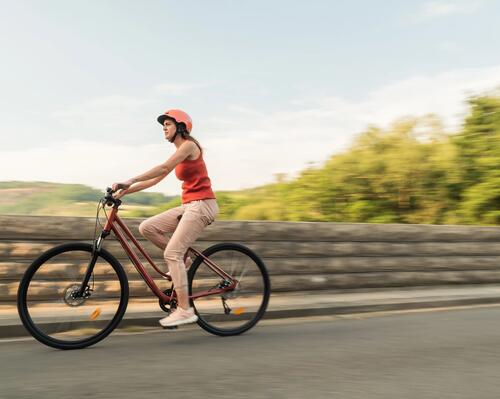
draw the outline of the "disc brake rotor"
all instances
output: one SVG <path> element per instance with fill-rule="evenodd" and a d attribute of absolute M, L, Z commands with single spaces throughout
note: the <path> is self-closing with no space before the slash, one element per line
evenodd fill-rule
<path fill-rule="evenodd" d="M 79 306 L 83 304 L 90 295 L 89 288 L 88 286 L 85 290 L 83 296 L 79 296 L 78 294 L 80 290 L 81 286 L 80 284 L 72 284 L 65 289 L 64 296 L 64 301 L 67 305 L 72 306 Z"/>

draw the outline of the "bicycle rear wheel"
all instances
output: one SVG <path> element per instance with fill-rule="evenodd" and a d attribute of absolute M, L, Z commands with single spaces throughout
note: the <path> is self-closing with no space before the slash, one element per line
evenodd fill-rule
<path fill-rule="evenodd" d="M 198 316 L 198 324 L 207 331 L 213 334 L 224 336 L 240 334 L 250 329 L 261 319 L 265 312 L 268 304 L 271 290 L 269 277 L 263 261 L 250 249 L 242 245 L 234 243 L 221 243 L 206 249 L 202 254 L 239 282 L 235 289 L 221 294 L 213 294 L 191 299 L 191 303 Z M 195 259 L 189 270 L 189 291 L 191 296 L 217 289 L 227 283 L 209 267 L 203 258 L 200 256 Z"/>
<path fill-rule="evenodd" d="M 35 260 L 25 273 L 18 290 L 18 312 L 24 325 L 34 338 L 49 346 L 60 349 L 80 349 L 98 342 L 107 336 L 120 322 L 125 312 L 128 301 L 128 282 L 127 277 L 120 263 L 107 251 L 103 249 L 99 252 L 92 274 L 83 297 L 78 295 L 88 265 L 92 257 L 92 245 L 87 243 L 69 243 L 52 248 Z"/>

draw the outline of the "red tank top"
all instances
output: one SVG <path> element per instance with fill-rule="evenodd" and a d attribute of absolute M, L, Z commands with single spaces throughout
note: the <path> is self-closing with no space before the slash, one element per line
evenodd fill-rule
<path fill-rule="evenodd" d="M 206 199 L 214 199 L 216 198 L 211 188 L 211 182 L 209 178 L 205 163 L 202 157 L 202 153 L 196 160 L 190 160 L 186 159 L 178 164 L 175 168 L 175 173 L 178 179 L 182 181 L 182 203 L 184 204 L 192 201 Z"/>

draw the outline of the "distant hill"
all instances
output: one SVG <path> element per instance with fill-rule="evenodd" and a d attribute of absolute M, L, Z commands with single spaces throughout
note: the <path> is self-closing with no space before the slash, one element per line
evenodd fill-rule
<path fill-rule="evenodd" d="M 65 184 L 45 182 L 30 182 L 11 181 L 7 182 L 0 182 L 0 214 L 27 215 L 94 216 L 98 200 L 102 197 L 103 192 L 81 184 Z M 175 199 L 175 196 L 166 196 L 160 193 L 138 192 L 127 196 L 127 201 L 122 210 L 122 215 L 127 216 L 139 209 L 143 211 L 161 206 Z"/>

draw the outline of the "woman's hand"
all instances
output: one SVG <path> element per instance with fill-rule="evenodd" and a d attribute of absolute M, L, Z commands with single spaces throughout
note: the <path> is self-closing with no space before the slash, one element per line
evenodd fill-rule
<path fill-rule="evenodd" d="M 112 195 L 114 199 L 119 199 L 128 193 L 129 192 L 125 189 L 122 189 L 117 192 L 113 193 L 113 195 Z"/>
<path fill-rule="evenodd" d="M 120 189 L 128 189 L 134 182 L 130 179 L 122 183 L 113 183 L 112 188 L 113 191 L 116 191 Z"/>

